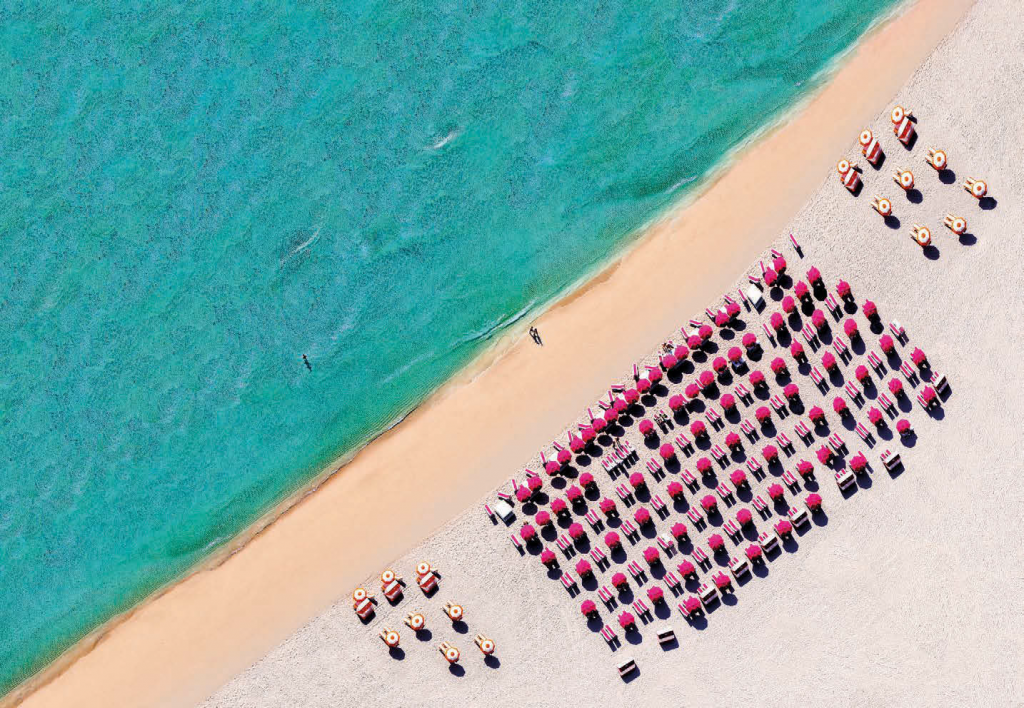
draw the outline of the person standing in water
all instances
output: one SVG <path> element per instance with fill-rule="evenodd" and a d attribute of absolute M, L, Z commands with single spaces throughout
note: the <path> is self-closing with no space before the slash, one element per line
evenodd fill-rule
<path fill-rule="evenodd" d="M 311 364 L 308 359 L 306 354 L 302 354 L 302 358 L 306 366 L 309 371 L 312 371 L 312 367 Z"/>
<path fill-rule="evenodd" d="M 543 343 L 540 336 L 539 332 L 536 327 L 530 326 L 529 333 L 534 342 L 538 345 L 543 346 Z"/>

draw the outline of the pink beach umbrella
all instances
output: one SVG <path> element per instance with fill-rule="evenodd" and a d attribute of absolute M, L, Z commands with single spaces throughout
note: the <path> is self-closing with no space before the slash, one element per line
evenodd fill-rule
<path fill-rule="evenodd" d="M 910 422 L 906 419 L 900 419 L 896 424 L 896 429 L 898 433 L 902 436 L 909 435 L 912 429 Z"/>
<path fill-rule="evenodd" d="M 649 380 L 652 385 L 658 383 L 662 380 L 663 376 L 662 372 L 659 368 L 655 367 L 648 367 L 647 379 Z"/>
<path fill-rule="evenodd" d="M 741 308 L 739 304 L 735 302 L 730 302 L 726 304 L 726 311 L 730 318 L 731 319 L 736 319 L 741 312 Z"/>
<path fill-rule="evenodd" d="M 868 412 L 868 418 L 870 422 L 876 426 L 878 426 L 884 421 L 884 417 L 881 411 L 876 407 L 871 407 Z"/>
<path fill-rule="evenodd" d="M 660 562 L 660 555 L 658 549 L 652 546 L 648 546 L 643 552 L 643 556 L 645 561 L 652 566 Z"/>
<path fill-rule="evenodd" d="M 746 475 L 742 470 L 736 469 L 730 475 L 730 481 L 732 482 L 736 489 L 740 489 L 746 482 Z"/>
<path fill-rule="evenodd" d="M 818 406 L 814 406 L 808 411 L 808 416 L 814 425 L 816 427 L 824 422 L 825 416 L 823 409 Z"/>
<path fill-rule="evenodd" d="M 685 578 L 692 576 L 696 574 L 696 569 L 693 563 L 689 561 L 682 561 L 677 567 L 678 572 Z"/>
<path fill-rule="evenodd" d="M 762 450 L 762 454 L 765 460 L 768 464 L 772 464 L 778 460 L 779 453 L 775 446 L 768 444 Z"/>
<path fill-rule="evenodd" d="M 606 497 L 601 500 L 599 504 L 600 509 L 604 514 L 609 515 L 615 513 L 616 509 L 616 504 L 611 498 Z"/>
<path fill-rule="evenodd" d="M 723 590 L 728 589 L 731 585 L 731 581 L 725 573 L 721 571 L 713 577 L 716 586 L 719 590 Z"/>
<path fill-rule="evenodd" d="M 827 322 L 824 312 L 820 309 L 815 309 L 811 316 L 811 323 L 818 331 L 822 330 L 826 326 Z"/>
<path fill-rule="evenodd" d="M 757 338 L 755 334 L 751 332 L 746 332 L 743 336 L 741 340 L 743 347 L 749 350 L 757 344 Z"/>
<path fill-rule="evenodd" d="M 727 446 L 731 449 L 735 449 L 741 447 L 742 443 L 739 435 L 736 432 L 732 431 L 727 434 L 725 441 Z"/>
<path fill-rule="evenodd" d="M 803 301 L 807 300 L 810 296 L 808 285 L 802 280 L 796 283 L 794 287 L 794 293 L 799 300 Z"/>
<path fill-rule="evenodd" d="M 777 357 L 771 361 L 771 368 L 774 373 L 779 376 L 788 375 L 788 369 L 784 361 L 781 357 Z"/>
<path fill-rule="evenodd" d="M 720 373 L 726 370 L 728 366 L 727 360 L 723 357 L 719 356 L 714 359 L 712 364 L 712 368 L 718 373 Z"/>
<path fill-rule="evenodd" d="M 560 472 L 563 467 L 554 461 L 547 461 L 544 465 L 545 472 L 549 475 L 554 475 Z"/>
<path fill-rule="evenodd" d="M 781 305 L 783 311 L 788 314 L 792 314 L 796 309 L 796 303 L 795 299 L 791 296 L 786 295 L 782 300 Z"/>
<path fill-rule="evenodd" d="M 688 358 L 689 354 L 689 348 L 686 346 L 681 344 L 676 346 L 673 352 L 673 354 L 679 363 L 681 363 Z"/>
<path fill-rule="evenodd" d="M 923 388 L 922 392 L 922 396 L 927 403 L 931 404 L 937 400 L 937 394 L 934 388 L 930 385 Z"/>
<path fill-rule="evenodd" d="M 674 412 L 681 410 L 685 407 L 685 397 L 679 394 L 675 394 L 669 398 L 669 405 L 670 409 Z"/>
<path fill-rule="evenodd" d="M 927 362 L 927 358 L 924 352 L 919 348 L 915 347 L 911 354 L 911 359 L 914 364 L 920 368 Z"/>
<path fill-rule="evenodd" d="M 717 503 L 714 497 L 710 494 L 705 496 L 701 500 L 701 505 L 703 509 L 707 512 L 711 512 L 717 508 Z"/>
<path fill-rule="evenodd" d="M 644 419 L 640 421 L 638 426 L 639 432 L 646 437 L 651 435 L 654 431 L 654 425 L 652 421 L 648 419 Z"/>
<path fill-rule="evenodd" d="M 877 308 L 874 302 L 870 300 L 866 300 L 863 305 L 862 310 L 864 314 L 869 320 L 873 320 L 878 317 Z"/>
<path fill-rule="evenodd" d="M 677 522 L 671 527 L 670 532 L 675 540 L 679 541 L 680 540 L 688 537 L 688 533 L 687 529 L 685 525 Z"/>
<path fill-rule="evenodd" d="M 849 317 L 844 323 L 844 330 L 847 336 L 851 338 L 851 339 L 855 339 L 859 337 L 859 330 L 856 321 Z"/>
<path fill-rule="evenodd" d="M 710 386 L 714 383 L 714 375 L 709 371 L 703 371 L 700 376 L 699 380 L 701 388 L 706 388 Z"/>
<path fill-rule="evenodd" d="M 814 286 L 821 284 L 822 280 L 820 272 L 816 267 L 812 266 L 806 273 L 807 280 Z"/>
<path fill-rule="evenodd" d="M 614 401 L 613 406 L 614 410 L 619 414 L 621 414 L 627 411 L 629 407 L 629 403 L 623 398 L 618 398 Z"/>
<path fill-rule="evenodd" d="M 520 535 L 523 540 L 527 542 L 530 542 L 536 539 L 537 535 L 536 529 L 532 525 L 528 524 L 524 524 L 524 525 L 520 531 Z"/>
<path fill-rule="evenodd" d="M 566 496 L 570 503 L 575 504 L 581 501 L 583 496 L 582 490 L 577 486 L 574 485 L 569 487 L 566 491 Z"/>
<path fill-rule="evenodd" d="M 712 468 L 712 463 L 710 459 L 706 457 L 702 457 L 697 460 L 696 465 L 698 472 L 703 475 L 708 473 Z"/>
<path fill-rule="evenodd" d="M 698 330 L 698 335 L 703 342 L 708 341 L 711 337 L 713 333 L 712 328 L 708 325 L 702 325 Z"/>
<path fill-rule="evenodd" d="M 609 549 L 614 551 L 621 546 L 621 541 L 618 533 L 614 531 L 610 531 L 604 535 L 604 540 Z"/>
<path fill-rule="evenodd" d="M 557 558 L 554 552 L 549 549 L 545 548 L 540 555 L 540 559 L 542 563 L 546 566 L 551 567 L 557 563 Z"/>
<path fill-rule="evenodd" d="M 640 395 L 639 391 L 635 388 L 631 388 L 626 390 L 623 394 L 627 404 L 631 405 L 636 403 L 639 401 Z"/>
<path fill-rule="evenodd" d="M 831 352 L 825 352 L 822 356 L 822 363 L 826 370 L 832 372 L 837 368 L 837 362 L 834 356 Z"/>
<path fill-rule="evenodd" d="M 697 420 L 691 424 L 690 429 L 692 435 L 697 438 L 701 438 L 707 436 L 706 428 L 705 424 L 701 421 Z"/>
<path fill-rule="evenodd" d="M 676 456 L 675 450 L 671 444 L 665 443 L 659 449 L 659 453 L 663 460 L 667 461 L 675 458 Z"/>
<path fill-rule="evenodd" d="M 703 341 L 697 333 L 688 337 L 687 343 L 690 349 L 695 351 L 701 349 Z"/>
<path fill-rule="evenodd" d="M 831 461 L 832 457 L 832 453 L 830 449 L 823 445 L 817 450 L 817 456 L 819 460 L 822 464 L 828 465 Z"/>
<path fill-rule="evenodd" d="M 746 555 L 749 560 L 754 561 L 758 560 L 762 555 L 762 550 L 760 546 L 756 544 L 752 544 L 747 547 L 746 551 Z"/>
<path fill-rule="evenodd" d="M 754 369 L 749 375 L 748 379 L 751 385 L 756 388 L 759 388 L 765 384 L 765 376 L 760 370 Z"/>
<path fill-rule="evenodd" d="M 649 600 L 653 603 L 659 603 L 664 601 L 664 592 L 660 586 L 655 585 L 648 588 L 647 593 Z"/>
<path fill-rule="evenodd" d="M 585 489 L 589 489 L 596 486 L 596 482 L 594 476 L 589 472 L 583 472 L 579 478 L 579 482 L 581 486 Z"/>
<path fill-rule="evenodd" d="M 692 383 L 687 385 L 684 392 L 686 396 L 690 399 L 695 399 L 699 396 L 700 392 L 700 387 L 696 383 Z"/>
<path fill-rule="evenodd" d="M 859 382 L 863 383 L 870 379 L 870 373 L 866 366 L 862 364 L 856 367 L 855 372 L 855 377 Z"/>
<path fill-rule="evenodd" d="M 673 354 L 667 354 L 662 356 L 659 363 L 663 370 L 670 371 L 676 368 L 679 363 L 679 359 Z"/>
<path fill-rule="evenodd" d="M 527 485 L 530 491 L 535 493 L 540 491 L 543 485 L 541 478 L 536 476 L 532 476 L 527 481 Z"/>
<path fill-rule="evenodd" d="M 774 286 L 778 279 L 778 274 L 773 268 L 769 268 L 765 270 L 763 277 L 765 283 L 769 286 Z"/>
<path fill-rule="evenodd" d="M 575 568 L 578 575 L 583 579 L 593 574 L 592 568 L 590 562 L 585 559 L 580 559 L 576 564 Z"/>
<path fill-rule="evenodd" d="M 635 472 L 630 475 L 629 480 L 631 486 L 635 489 L 639 489 L 645 487 L 646 483 L 643 474 L 640 472 Z"/>
<path fill-rule="evenodd" d="M 903 391 L 903 383 L 898 379 L 894 378 L 889 380 L 888 387 L 891 393 L 897 396 L 902 395 Z"/>
<path fill-rule="evenodd" d="M 582 429 L 580 435 L 582 439 L 585 444 L 589 444 L 595 440 L 597 434 L 595 429 L 593 425 L 587 426 Z M 603 420 L 602 425 L 603 427 Z"/>
<path fill-rule="evenodd" d="M 782 519 L 776 523 L 774 528 L 777 534 L 781 537 L 787 537 L 792 534 L 793 528 L 792 523 L 787 519 Z"/>
<path fill-rule="evenodd" d="M 641 507 L 634 512 L 634 519 L 638 525 L 645 526 L 651 522 L 651 515 L 647 508 Z"/>
<path fill-rule="evenodd" d="M 753 518 L 752 514 L 749 509 L 745 508 L 740 508 L 736 514 L 736 519 L 740 526 L 747 526 L 752 522 Z"/>
<path fill-rule="evenodd" d="M 559 464 L 564 466 L 570 462 L 572 458 L 572 453 L 568 450 L 563 448 L 557 452 L 557 460 Z"/>
<path fill-rule="evenodd" d="M 647 378 L 640 378 L 636 383 L 636 389 L 640 394 L 644 394 L 650 391 L 652 386 L 651 381 Z"/>
<path fill-rule="evenodd" d="M 844 415 L 848 412 L 848 407 L 844 399 L 840 396 L 836 396 L 833 402 L 833 406 L 834 410 L 837 414 Z"/>
<path fill-rule="evenodd" d="M 769 421 L 771 417 L 771 414 L 768 408 L 764 406 L 762 406 L 757 409 L 755 413 L 755 417 L 759 423 L 763 424 Z"/>
<path fill-rule="evenodd" d="M 773 261 L 773 268 L 781 275 L 786 271 L 787 265 L 786 259 L 781 255 L 776 257 Z"/>
<path fill-rule="evenodd" d="M 585 537 L 585 531 L 582 525 L 578 523 L 572 523 L 569 528 L 568 531 L 569 536 L 574 540 L 578 540 Z"/>
<path fill-rule="evenodd" d="M 742 350 L 738 347 L 733 347 L 728 350 L 727 356 L 730 362 L 734 364 L 742 360 L 743 355 Z"/>
<path fill-rule="evenodd" d="M 596 434 L 601 432 L 607 427 L 607 422 L 604 417 L 596 417 L 591 422 L 591 427 L 592 431 Z M 587 440 L 585 433 L 584 435 L 584 439 Z M 586 430 L 583 432 L 586 433 Z"/>
<path fill-rule="evenodd" d="M 580 437 L 574 436 L 570 436 L 569 442 L 569 446 L 572 451 L 573 452 L 578 454 L 584 450 L 586 446 L 584 442 Z"/>
<path fill-rule="evenodd" d="M 809 462 L 805 460 L 800 460 L 797 465 L 797 470 L 801 477 L 805 479 L 813 475 L 813 465 Z"/>
<path fill-rule="evenodd" d="M 622 612 L 618 617 L 619 625 L 625 630 L 630 631 L 635 629 L 635 618 L 630 612 Z"/>
<path fill-rule="evenodd" d="M 715 317 L 715 323 L 719 328 L 723 328 L 728 325 L 731 319 L 727 313 L 723 311 L 719 311 Z"/>
<path fill-rule="evenodd" d="M 729 411 L 733 410 L 736 406 L 735 398 L 732 394 L 726 393 L 721 396 L 720 400 L 720 404 L 725 411 Z"/>
<path fill-rule="evenodd" d="M 563 499 L 557 497 L 550 501 L 550 510 L 557 516 L 561 516 L 568 513 L 568 509 L 566 503 Z"/>
<path fill-rule="evenodd" d="M 582 602 L 580 607 L 582 615 L 589 617 L 596 615 L 597 611 L 597 607 L 593 600 L 587 599 Z"/>
<path fill-rule="evenodd" d="M 683 496 L 684 492 L 683 485 L 679 482 L 674 480 L 667 485 L 667 491 L 671 498 L 678 499 Z"/>
<path fill-rule="evenodd" d="M 888 335 L 883 335 L 879 340 L 879 345 L 882 350 L 885 354 L 892 354 L 895 350 L 895 345 L 894 341 L 892 337 Z"/>
<path fill-rule="evenodd" d="M 821 509 L 822 499 L 820 495 L 816 493 L 807 494 L 805 501 L 806 506 L 813 512 Z"/>
<path fill-rule="evenodd" d="M 799 388 L 797 384 L 791 383 L 785 386 L 783 390 L 784 395 L 788 400 L 793 401 L 799 398 Z"/>
<path fill-rule="evenodd" d="M 806 359 L 804 348 L 802 344 L 794 341 L 790 347 L 790 352 L 792 357 L 798 362 L 803 361 Z"/>
<path fill-rule="evenodd" d="M 688 615 L 700 610 L 701 604 L 700 600 L 694 596 L 690 596 L 684 600 L 683 604 Z"/>
<path fill-rule="evenodd" d="M 838 283 L 836 287 L 836 291 L 840 298 L 845 299 L 849 298 L 851 295 L 851 289 L 850 285 L 846 281 L 841 279 Z"/>
<path fill-rule="evenodd" d="M 522 486 L 517 489 L 515 494 L 516 498 L 520 503 L 524 503 L 530 500 L 532 494 L 526 486 Z"/>
<path fill-rule="evenodd" d="M 612 585 L 618 589 L 618 590 L 622 590 L 628 587 L 628 581 L 625 575 L 621 572 L 617 572 L 612 576 L 611 581 Z"/>
<path fill-rule="evenodd" d="M 769 323 L 772 329 L 777 333 L 785 328 L 785 322 L 783 316 L 777 312 L 773 312 L 770 317 Z"/>
<path fill-rule="evenodd" d="M 535 519 L 536 523 L 543 528 L 551 525 L 552 519 L 549 513 L 545 510 L 541 510 L 536 514 Z"/>
<path fill-rule="evenodd" d="M 713 552 L 718 552 L 724 549 L 725 545 L 724 540 L 721 535 L 717 534 L 712 534 L 708 539 L 708 544 Z"/>
<path fill-rule="evenodd" d="M 867 466 L 867 460 L 863 453 L 859 453 L 850 459 L 850 467 L 854 472 L 859 473 L 863 472 Z"/>

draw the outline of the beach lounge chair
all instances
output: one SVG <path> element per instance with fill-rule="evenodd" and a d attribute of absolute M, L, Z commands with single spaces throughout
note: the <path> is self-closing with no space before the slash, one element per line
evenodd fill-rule
<path fill-rule="evenodd" d="M 799 437 L 806 443 L 814 438 L 810 429 L 805 422 L 801 420 L 796 423 L 795 430 Z"/>
<path fill-rule="evenodd" d="M 895 453 L 888 449 L 886 449 L 880 456 L 883 465 L 887 471 L 892 471 L 899 468 L 901 461 L 899 453 Z"/>
<path fill-rule="evenodd" d="M 566 572 L 563 572 L 560 579 L 564 587 L 568 591 L 572 594 L 574 589 L 577 589 L 577 583 L 575 579 L 570 575 Z"/>
<path fill-rule="evenodd" d="M 438 650 L 450 664 L 457 664 L 460 658 L 460 651 L 453 645 L 449 642 L 445 641 L 439 644 Z"/>
<path fill-rule="evenodd" d="M 913 385 L 913 384 L 917 377 L 917 373 L 907 361 L 903 361 L 900 366 L 900 371 L 907 381 Z"/>
<path fill-rule="evenodd" d="M 655 458 L 651 458 L 646 461 L 646 466 L 648 470 L 657 481 L 659 474 L 663 472 L 663 467 L 661 462 Z"/>
<path fill-rule="evenodd" d="M 651 499 L 651 503 L 656 512 L 662 519 L 668 514 L 667 506 L 664 500 L 658 495 L 653 495 Z"/>
<path fill-rule="evenodd" d="M 642 582 L 642 578 L 645 577 L 645 571 L 636 560 L 631 560 L 627 565 L 627 569 L 634 580 L 639 584 Z"/>
<path fill-rule="evenodd" d="M 743 419 L 740 424 L 741 431 L 747 436 L 748 440 L 752 442 L 757 440 L 759 436 L 753 424 L 747 419 Z"/>
<path fill-rule="evenodd" d="M 419 632 L 425 628 L 425 616 L 421 613 L 417 611 L 414 611 L 407 614 L 404 620 L 406 625 L 410 627 L 415 632 Z"/>
<path fill-rule="evenodd" d="M 871 444 L 872 436 L 869 430 L 860 422 L 858 422 L 855 429 L 858 434 L 862 439 L 862 440 L 870 445 Z"/>
<path fill-rule="evenodd" d="M 833 315 L 837 317 L 840 312 L 840 306 L 833 293 L 828 293 L 825 303 L 828 309 Z"/>
<path fill-rule="evenodd" d="M 707 607 L 713 604 L 719 600 L 719 592 L 716 585 L 704 583 L 698 589 L 698 595 L 703 605 Z"/>
<path fill-rule="evenodd" d="M 682 453 L 688 457 L 692 454 L 694 450 L 692 442 L 687 437 L 685 434 L 681 433 L 675 437 L 674 441 L 677 447 Z"/>
<path fill-rule="evenodd" d="M 494 512 L 488 504 L 484 504 L 483 506 L 486 513 L 489 518 L 493 523 L 497 523 L 497 518 Z"/>
<path fill-rule="evenodd" d="M 597 513 L 596 509 L 589 509 L 585 515 L 586 520 L 592 529 L 596 532 L 601 531 L 604 525 L 604 523 Z"/>
<path fill-rule="evenodd" d="M 873 350 L 867 353 L 867 358 L 875 373 L 880 377 L 884 375 L 885 371 L 885 366 L 878 353 Z"/>
<path fill-rule="evenodd" d="M 615 487 L 615 491 L 622 502 L 627 506 L 631 505 L 635 501 L 632 490 L 624 484 L 621 484 Z"/>
<path fill-rule="evenodd" d="M 730 506 L 734 501 L 733 491 L 728 487 L 726 483 L 722 482 L 715 488 L 718 495 L 727 506 Z"/>
<path fill-rule="evenodd" d="M 671 571 L 667 571 L 663 579 L 665 583 L 669 588 L 673 595 L 677 595 L 681 587 L 681 580 Z"/>
<path fill-rule="evenodd" d="M 775 438 L 776 443 L 779 447 L 781 449 L 788 452 L 793 450 L 793 446 L 792 442 L 784 432 L 779 432 Z"/>
<path fill-rule="evenodd" d="M 746 464 L 749 472 L 757 479 L 763 470 L 762 463 L 757 459 L 752 457 L 747 460 Z"/>
<path fill-rule="evenodd" d="M 840 335 L 836 334 L 833 339 L 832 347 L 836 355 L 841 361 L 846 362 L 847 357 L 850 357 L 848 347 L 844 339 Z"/>
<path fill-rule="evenodd" d="M 615 633 L 609 625 L 605 624 L 604 627 L 600 630 L 601 635 L 609 645 L 613 646 L 617 641 L 617 637 Z"/>
<path fill-rule="evenodd" d="M 849 468 L 845 468 L 835 473 L 835 479 L 840 490 L 843 491 L 855 485 L 855 475 Z"/>
<path fill-rule="evenodd" d="M 798 489 L 798 482 L 795 476 L 791 470 L 786 470 L 783 472 L 782 479 L 791 492 L 795 493 Z"/>
<path fill-rule="evenodd" d="M 634 612 L 642 619 L 649 619 L 651 612 L 649 607 L 642 598 L 637 598 L 631 605 Z"/>
<path fill-rule="evenodd" d="M 839 453 L 846 448 L 845 442 L 838 432 L 833 432 L 828 438 L 828 444 L 837 455 Z"/>
<path fill-rule="evenodd" d="M 727 458 L 726 452 L 722 449 L 720 445 L 716 444 L 710 450 L 711 454 L 715 461 L 721 464 L 725 462 Z"/>
<path fill-rule="evenodd" d="M 573 551 L 573 547 L 572 542 L 568 536 L 563 533 L 556 538 L 556 545 L 567 557 L 571 555 Z"/>
<path fill-rule="evenodd" d="M 681 471 L 680 476 L 684 483 L 689 489 L 691 492 L 695 492 L 699 487 L 700 483 L 695 476 L 692 471 L 685 468 Z"/>
<path fill-rule="evenodd" d="M 709 569 L 711 566 L 711 562 L 707 554 L 702 547 L 698 546 L 693 549 L 692 555 L 698 567 L 705 570 Z"/>
<path fill-rule="evenodd" d="M 906 334 L 901 324 L 896 320 L 892 320 L 889 324 L 889 328 L 894 338 L 902 344 L 905 343 Z"/>
<path fill-rule="evenodd" d="M 845 382 L 844 389 L 845 391 L 851 399 L 853 399 L 855 403 L 862 404 L 863 400 L 862 392 L 858 385 L 852 380 Z"/>
<path fill-rule="evenodd" d="M 792 244 L 797 253 L 802 257 L 802 249 L 792 233 L 790 232 L 789 237 Z"/>
<path fill-rule="evenodd" d="M 919 393 L 915 396 L 917 400 L 923 409 L 929 410 L 935 406 L 935 401 L 930 402 L 926 399 L 923 393 Z"/>
<path fill-rule="evenodd" d="M 785 404 L 780 396 L 775 395 L 770 398 L 770 404 L 775 412 L 777 414 L 781 413 L 785 406 Z"/>
<path fill-rule="evenodd" d="M 676 547 L 675 540 L 668 533 L 664 533 L 656 537 L 658 545 L 668 558 L 674 554 Z"/>
<path fill-rule="evenodd" d="M 772 331 L 767 322 L 762 322 L 762 327 L 764 331 L 769 342 L 771 342 L 774 347 L 775 344 L 775 333 Z"/>
<path fill-rule="evenodd" d="M 627 519 L 622 519 L 620 529 L 628 539 L 635 543 L 639 538 L 639 533 L 633 522 Z"/>
<path fill-rule="evenodd" d="M 792 524 L 795 528 L 799 528 L 810 522 L 809 521 L 809 513 L 806 508 L 802 507 L 794 506 L 789 509 L 788 515 Z"/>
<path fill-rule="evenodd" d="M 748 559 L 744 556 L 732 557 L 729 562 L 729 569 L 737 583 L 741 578 L 750 574 L 750 564 Z"/>
<path fill-rule="evenodd" d="M 753 398 L 750 392 L 743 383 L 737 383 L 734 388 L 735 396 L 746 404 L 750 404 L 752 402 Z"/>
<path fill-rule="evenodd" d="M 692 505 L 686 512 L 689 519 L 694 525 L 698 529 L 702 528 L 705 524 L 705 520 L 701 515 L 697 507 Z"/>
<path fill-rule="evenodd" d="M 594 546 L 589 554 L 595 565 L 600 570 L 604 570 L 606 565 L 610 565 L 610 564 L 604 551 L 598 546 Z"/>
<path fill-rule="evenodd" d="M 678 605 L 678 609 L 685 619 L 690 620 L 700 614 L 702 606 L 700 600 L 695 596 L 690 596 Z"/>
<path fill-rule="evenodd" d="M 450 601 L 446 601 L 443 606 L 443 610 L 452 622 L 463 621 L 464 609 L 462 606 Z"/>
<path fill-rule="evenodd" d="M 363 588 L 357 588 L 353 593 L 353 608 L 358 617 L 362 620 L 365 621 L 372 617 L 375 611 L 375 605 L 372 599 Z"/>
<path fill-rule="evenodd" d="M 432 570 L 418 577 L 417 583 L 423 593 L 427 595 L 431 594 L 438 587 L 438 577 Z"/>
<path fill-rule="evenodd" d="M 878 392 L 877 400 L 879 403 L 887 413 L 893 414 L 895 410 L 895 406 L 892 400 L 883 392 Z"/>
<path fill-rule="evenodd" d="M 723 528 L 732 540 L 735 541 L 739 538 L 741 531 L 737 523 L 734 519 L 729 519 L 723 524 Z"/>
<path fill-rule="evenodd" d="M 816 344 L 818 343 L 818 339 L 817 334 L 811 324 L 807 322 L 801 330 L 801 334 L 806 344 L 813 349 L 816 348 Z"/>
<path fill-rule="evenodd" d="M 759 535 L 758 542 L 762 549 L 766 555 L 773 553 L 779 548 L 779 540 L 777 535 L 768 533 L 766 530 Z"/>
<path fill-rule="evenodd" d="M 617 606 L 617 602 L 611 590 L 606 586 L 602 586 L 598 591 L 599 598 L 609 610 Z"/>
<path fill-rule="evenodd" d="M 754 498 L 752 503 L 756 511 L 765 519 L 770 513 L 767 503 L 762 496 L 759 495 Z"/>
<path fill-rule="evenodd" d="M 503 491 L 497 491 L 496 494 L 503 503 L 509 504 L 513 504 L 513 498 L 511 494 L 507 492 Z"/>
<path fill-rule="evenodd" d="M 820 370 L 816 366 L 812 366 L 810 373 L 812 380 L 820 390 L 823 386 L 827 388 L 824 376 Z"/>
<path fill-rule="evenodd" d="M 721 416 L 714 405 L 709 405 L 705 413 L 705 418 L 709 426 L 713 429 L 717 430 L 720 425 L 722 425 Z"/>

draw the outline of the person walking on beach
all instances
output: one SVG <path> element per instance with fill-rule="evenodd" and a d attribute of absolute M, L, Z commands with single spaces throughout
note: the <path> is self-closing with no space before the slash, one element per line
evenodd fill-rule
<path fill-rule="evenodd" d="M 529 330 L 529 334 L 535 343 L 540 346 L 544 346 L 540 336 L 539 332 L 536 327 L 531 326 Z"/>

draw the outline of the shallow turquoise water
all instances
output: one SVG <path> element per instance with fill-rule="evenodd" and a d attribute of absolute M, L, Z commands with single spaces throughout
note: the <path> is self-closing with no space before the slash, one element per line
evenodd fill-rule
<path fill-rule="evenodd" d="M 0 334 L 4 352 L 0 393 L 0 694 L 47 662 L 89 630 L 181 573 L 307 480 L 330 459 L 362 442 L 416 404 L 511 323 L 553 297 L 612 255 L 636 229 L 813 84 L 812 80 L 895 0 L 754 0 L 630 3 L 359 2 L 339 6 L 196 2 L 155 10 L 142 3 L 0 5 Z"/>

